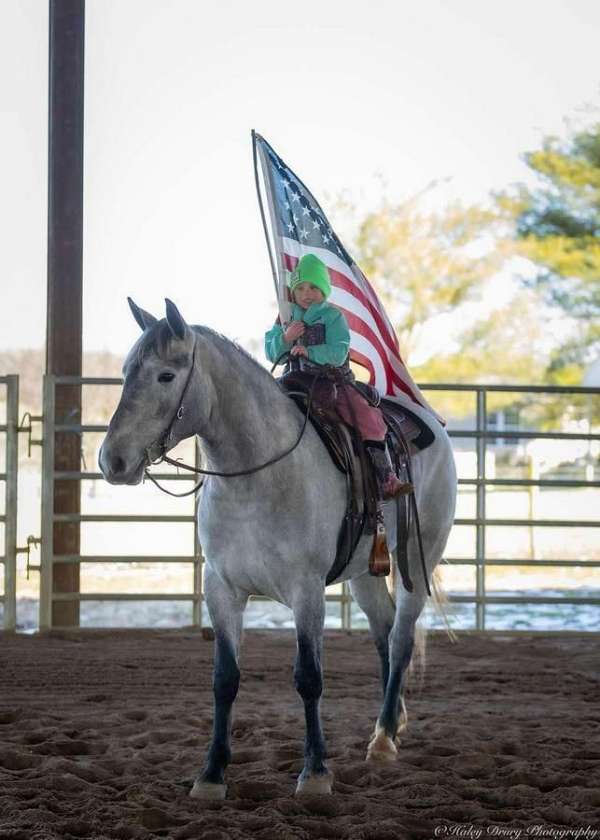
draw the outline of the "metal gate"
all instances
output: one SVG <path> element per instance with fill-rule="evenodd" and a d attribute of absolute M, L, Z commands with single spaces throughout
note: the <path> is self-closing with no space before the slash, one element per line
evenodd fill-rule
<path fill-rule="evenodd" d="M 54 553 L 53 534 L 55 522 L 75 522 L 79 523 L 100 522 L 159 523 L 170 522 L 195 523 L 195 513 L 175 515 L 110 514 L 58 514 L 54 512 L 54 482 L 59 481 L 90 481 L 104 479 L 100 472 L 84 470 L 64 472 L 55 470 L 55 437 L 57 433 L 72 433 L 80 436 L 88 432 L 106 432 L 107 426 L 103 424 L 59 424 L 55 422 L 56 386 L 64 385 L 122 386 L 122 379 L 45 375 L 43 390 L 43 454 L 42 497 L 42 535 L 40 561 L 40 630 L 58 629 L 53 623 L 53 604 L 58 601 L 113 601 L 174 600 L 191 601 L 193 605 L 193 624 L 201 624 L 201 551 L 198 542 L 194 537 L 194 554 L 190 556 L 58 555 Z M 188 563 L 194 566 L 194 587 L 192 592 L 174 594 L 154 593 L 58 593 L 53 589 L 53 568 L 55 564 L 116 563 L 137 563 Z M 188 480 L 194 476 L 166 473 L 155 476 L 163 481 Z"/>
<path fill-rule="evenodd" d="M 3 587 L 0 601 L 3 605 L 3 624 L 4 630 L 14 631 L 16 627 L 16 589 L 17 513 L 18 459 L 18 415 L 19 379 L 17 375 L 0 376 L 0 386 L 4 386 L 6 399 L 6 423 L 0 426 L 0 433 L 5 435 L 5 457 L 4 472 L 0 473 L 0 483 L 4 485 L 4 512 L 0 517 L 0 521 L 4 530 L 4 543 L 3 554 L 0 558 L 3 570 Z"/>

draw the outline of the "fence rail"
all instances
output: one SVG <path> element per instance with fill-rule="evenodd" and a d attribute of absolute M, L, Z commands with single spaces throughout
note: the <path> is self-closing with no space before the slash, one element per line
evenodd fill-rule
<path fill-rule="evenodd" d="M 44 453 L 42 503 L 42 544 L 41 561 L 42 579 L 40 613 L 40 627 L 48 630 L 52 625 L 52 605 L 54 601 L 153 600 L 191 601 L 193 605 L 193 624 L 202 624 L 202 552 L 194 529 L 194 556 L 160 556 L 54 555 L 51 534 L 55 522 L 127 522 L 132 523 L 167 522 L 194 523 L 195 515 L 150 516 L 141 514 L 54 514 L 53 509 L 54 482 L 58 480 L 85 481 L 102 479 L 100 472 L 54 471 L 55 434 L 67 432 L 78 434 L 104 432 L 107 426 L 100 424 L 54 423 L 55 390 L 57 385 L 117 386 L 121 384 L 121 379 L 62 376 L 46 376 L 44 383 Z M 450 601 L 473 604 L 475 608 L 475 628 L 485 630 L 486 606 L 494 604 L 563 604 L 600 605 L 600 598 L 577 598 L 549 596 L 518 597 L 491 595 L 486 592 L 486 566 L 582 567 L 599 568 L 600 561 L 486 558 L 486 527 L 531 527 L 600 528 L 600 520 L 489 518 L 486 513 L 487 489 L 496 487 L 519 488 L 599 488 L 600 481 L 536 479 L 497 479 L 486 476 L 486 457 L 489 445 L 496 440 L 534 439 L 600 441 L 600 434 L 524 430 L 520 431 L 490 429 L 488 423 L 488 393 L 499 393 L 585 395 L 596 400 L 600 395 L 600 389 L 537 386 L 426 384 L 419 386 L 425 391 L 468 392 L 474 393 L 476 408 L 474 429 L 449 430 L 450 438 L 471 439 L 475 442 L 476 472 L 475 478 L 460 478 L 459 485 L 473 487 L 475 495 L 475 517 L 456 518 L 455 523 L 475 528 L 475 555 L 471 558 L 451 558 L 449 565 L 475 566 L 475 592 L 473 596 L 451 596 Z M 194 568 L 194 588 L 192 592 L 172 594 L 110 593 L 55 593 L 52 588 L 53 563 L 139 563 L 191 563 Z M 339 593 L 328 593 L 327 601 L 339 604 L 342 627 L 350 629 L 352 600 L 347 585 L 343 584 Z M 161 480 L 190 481 L 194 476 L 161 473 Z M 200 457 L 197 449 L 197 464 Z"/>
<path fill-rule="evenodd" d="M 0 434 L 5 434 L 5 471 L 0 474 L 0 481 L 4 486 L 4 514 L 0 517 L 0 521 L 4 526 L 4 552 L 0 559 L 3 570 L 3 592 L 0 596 L 0 601 L 3 605 L 3 625 L 5 630 L 14 631 L 16 627 L 16 561 L 17 539 L 17 500 L 18 478 L 18 419 L 19 379 L 17 375 L 0 376 L 0 386 L 4 386 L 6 398 L 6 423 L 0 426 Z"/>

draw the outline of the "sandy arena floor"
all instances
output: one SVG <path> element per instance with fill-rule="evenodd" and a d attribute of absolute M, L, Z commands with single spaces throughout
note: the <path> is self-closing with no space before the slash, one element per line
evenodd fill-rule
<path fill-rule="evenodd" d="M 366 633 L 328 632 L 325 647 L 325 691 L 322 709 L 335 785 L 332 797 L 293 797 L 295 780 L 302 763 L 303 717 L 301 703 L 291 684 L 295 642 L 291 632 L 249 631 L 244 639 L 241 686 L 233 726 L 233 760 L 228 773 L 229 794 L 226 802 L 205 804 L 187 796 L 193 774 L 200 768 L 209 737 L 212 712 L 211 672 L 212 645 L 195 632 L 94 632 L 52 637 L 0 636 L 0 836 L 3 840 L 193 838 L 199 840 L 273 840 L 331 838 L 394 840 L 398 838 L 512 838 L 546 837 L 600 840 L 600 642 L 599 638 L 464 637 L 454 646 L 443 636 L 429 640 L 427 671 L 423 686 L 408 697 L 409 729 L 402 736 L 398 763 L 383 767 L 364 764 L 364 756 L 380 701 L 375 649 Z"/>

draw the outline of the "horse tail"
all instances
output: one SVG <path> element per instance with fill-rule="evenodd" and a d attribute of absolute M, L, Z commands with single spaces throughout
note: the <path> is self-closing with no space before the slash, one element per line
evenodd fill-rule
<path fill-rule="evenodd" d="M 425 675 L 427 659 L 427 628 L 419 618 L 415 626 L 413 653 L 407 670 L 406 685 L 417 688 L 420 692 L 422 688 Z M 446 609 L 449 603 L 447 594 L 443 586 L 441 572 L 439 566 L 433 570 L 431 578 L 431 588 L 434 607 L 444 624 L 446 633 L 452 644 L 458 642 L 458 638 L 449 623 Z"/>
<path fill-rule="evenodd" d="M 450 625 L 448 620 L 449 600 L 446 592 L 443 586 L 440 567 L 439 566 L 433 571 L 432 578 L 432 594 L 434 606 L 438 614 L 444 625 L 444 628 L 448 637 L 452 643 L 458 642 L 458 637 Z"/>

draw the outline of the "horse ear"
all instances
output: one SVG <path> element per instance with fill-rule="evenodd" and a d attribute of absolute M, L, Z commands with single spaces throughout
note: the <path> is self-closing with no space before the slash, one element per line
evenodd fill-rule
<path fill-rule="evenodd" d="M 133 300 L 129 297 L 126 297 L 131 311 L 136 321 L 142 330 L 143 331 L 157 323 L 157 319 L 149 313 L 137 306 Z"/>
<path fill-rule="evenodd" d="M 167 323 L 174 337 L 180 339 L 180 340 L 184 338 L 189 328 L 184 319 L 173 302 L 166 298 L 166 317 Z"/>

